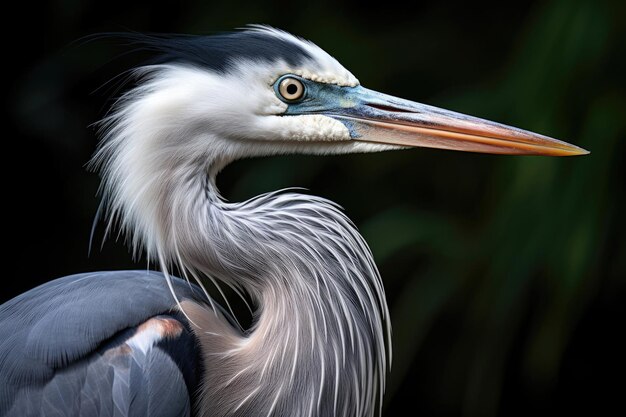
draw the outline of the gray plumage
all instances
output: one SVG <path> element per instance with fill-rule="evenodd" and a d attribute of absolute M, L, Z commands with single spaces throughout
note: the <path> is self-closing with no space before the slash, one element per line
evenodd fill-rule
<path fill-rule="evenodd" d="M 301 75 L 327 74 L 319 82 L 341 82 L 352 86 L 357 80 L 330 56 L 312 44 L 273 29 L 255 28 L 241 35 L 226 37 L 230 41 L 253 39 L 254 43 L 242 48 L 221 48 L 216 58 L 229 61 L 227 73 L 223 64 L 213 68 L 198 64 L 186 51 L 167 61 L 178 42 L 169 42 L 164 55 L 166 62 L 138 69 L 139 84 L 120 100 L 109 117 L 103 121 L 103 142 L 94 160 L 103 177 L 104 210 L 110 222 L 118 221 L 137 251 L 143 250 L 161 266 L 173 297 L 165 294 L 157 306 L 170 308 L 177 302 L 187 325 L 198 342 L 203 372 L 193 399 L 198 416 L 372 416 L 380 405 L 387 365 L 388 314 L 380 278 L 366 243 L 335 204 L 317 197 L 287 191 L 267 194 L 242 203 L 224 202 L 215 185 L 215 176 L 226 163 L 245 155 L 294 152 L 303 147 L 324 153 L 316 140 L 307 145 L 314 135 L 331 136 L 338 126 L 324 127 L 325 120 L 313 118 L 308 128 L 295 119 L 269 118 L 280 125 L 261 127 L 252 135 L 284 135 L 286 140 L 256 143 L 232 140 L 230 130 L 246 120 L 251 129 L 265 116 L 245 105 L 266 106 L 276 100 L 273 90 L 265 84 L 266 77 L 290 71 L 290 65 L 301 65 Z M 2 345 L 3 354 L 19 345 L 41 352 L 48 374 L 24 371 L 28 356 L 18 365 L 0 368 L 16 388 L 29 388 L 19 397 L 28 402 L 34 387 L 62 386 L 69 401 L 94 390 L 97 381 L 104 398 L 115 398 L 117 388 L 108 381 L 87 379 L 88 384 L 77 383 L 97 374 L 96 367 L 115 367 L 103 359 L 110 346 L 122 343 L 129 333 L 115 334 L 165 312 L 151 304 L 118 311 L 114 323 L 102 327 L 113 310 L 143 297 L 135 291 L 147 282 L 135 282 L 116 289 L 113 285 L 82 293 L 84 306 L 53 302 L 61 289 L 50 283 L 51 301 L 41 308 L 57 326 L 81 329 L 68 339 L 61 333 L 41 333 Z M 226 317 L 204 291 L 205 306 L 188 300 L 168 272 L 175 264 L 188 280 L 207 278 L 224 283 L 249 296 L 255 308 L 254 324 L 244 335 Z M 133 364 L 142 368 L 147 385 L 137 391 L 155 397 L 171 384 L 177 370 L 155 365 L 161 353 L 132 356 Z M 24 313 L 27 305 L 38 302 L 40 288 L 15 299 L 6 308 Z M 337 152 L 372 147 L 372 145 L 337 144 Z M 200 117 L 210 117 L 206 122 L 189 120 L 194 107 L 201 109 Z M 73 364 L 74 359 L 90 353 L 99 359 Z M 195 56 L 199 45 L 215 45 L 219 39 L 193 43 Z M 25 332 L 32 330 L 28 321 L 15 326 Z M 1 398 L 4 403 L 14 394 L 5 391 Z M 291 51 L 297 51 L 297 57 L 283 59 Z M 223 115 L 244 119 L 230 122 Z M 255 88 L 262 88 L 255 104 Z M 225 123 L 226 131 L 221 131 L 216 123 Z M 127 380 L 131 393 L 134 385 L 132 378 Z M 301 128 L 307 135 L 298 140 Z M 11 333 L 9 326 L 0 332 Z M 254 47 L 262 44 L 266 51 Z"/>
<path fill-rule="evenodd" d="M 418 146 L 496 153 L 556 155 L 575 155 L 587 152 L 572 145 L 526 131 L 374 92 L 361 86 L 356 78 L 327 53 L 309 42 L 272 28 L 254 27 L 243 32 L 213 37 L 143 38 L 143 46 L 157 54 L 151 64 L 135 69 L 136 86 L 120 98 L 101 126 L 102 142 L 92 164 L 102 175 L 103 212 L 108 220 L 107 232 L 118 224 L 136 253 L 145 252 L 149 260 L 160 267 L 164 275 L 149 272 L 99 273 L 66 277 L 30 291 L 0 307 L 0 412 L 7 415 L 168 416 L 193 414 L 205 417 L 372 417 L 381 410 L 386 375 L 391 359 L 389 315 L 381 280 L 368 245 L 337 205 L 325 199 L 288 190 L 265 194 L 239 204 L 223 200 L 215 184 L 218 172 L 235 159 L 280 154 L 333 154 L 380 151 Z M 202 284 L 207 280 L 227 284 L 253 303 L 253 326 L 242 332 L 209 296 Z M 169 275 L 175 267 L 187 282 Z"/>
<path fill-rule="evenodd" d="M 201 366 L 197 341 L 190 331 L 186 319 L 181 315 L 161 273 L 141 271 L 119 271 L 80 274 L 61 278 L 45 284 L 15 298 L 0 306 L 0 370 L 0 416 L 159 416 L 190 415 L 190 395 L 197 387 Z M 155 329 L 150 319 L 170 324 L 170 331 L 146 341 L 145 345 L 154 347 L 143 352 L 138 344 L 128 343 L 132 338 Z M 200 289 L 179 279 L 173 279 L 172 283 L 180 300 L 197 302 L 204 297 Z M 180 363 L 181 354 L 188 363 Z"/>

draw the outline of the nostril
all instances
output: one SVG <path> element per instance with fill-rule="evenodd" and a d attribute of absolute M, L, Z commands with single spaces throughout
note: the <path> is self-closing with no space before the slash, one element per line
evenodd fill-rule
<path fill-rule="evenodd" d="M 380 110 L 387 111 L 387 112 L 406 113 L 418 113 L 416 112 L 411 110 L 399 108 L 387 105 L 370 103 L 366 103 L 367 106 Z"/>

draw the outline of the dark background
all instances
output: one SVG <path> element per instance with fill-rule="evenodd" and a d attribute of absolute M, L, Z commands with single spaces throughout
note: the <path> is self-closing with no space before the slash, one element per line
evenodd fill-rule
<path fill-rule="evenodd" d="M 394 363 L 386 396 L 385 415 L 469 416 L 542 415 L 584 412 L 600 415 L 614 407 L 623 412 L 625 345 L 626 259 L 624 167 L 626 104 L 624 92 L 625 10 L 618 1 L 415 2 L 408 4 L 347 2 L 227 1 L 91 1 L 65 0 L 16 4 L 20 12 L 2 14 L 11 33 L 4 38 L 5 113 L 10 123 L 4 133 L 5 187 L 4 191 L 6 266 L 0 302 L 57 276 L 92 270 L 146 267 L 144 261 L 133 262 L 123 242 L 106 241 L 101 251 L 102 225 L 97 228 L 95 250 L 88 256 L 90 230 L 98 203 L 96 195 L 99 179 L 84 168 L 96 146 L 95 128 L 89 125 L 102 117 L 117 92 L 103 83 L 140 61 L 109 42 L 72 43 L 87 34 L 121 30 L 200 33 L 231 29 L 249 23 L 268 23 L 312 40 L 345 64 L 368 88 L 537 131 L 590 149 L 591 155 L 573 158 L 514 157 L 469 154 L 423 149 L 393 153 L 328 157 L 291 156 L 237 162 L 218 179 L 225 196 L 234 201 L 286 186 L 303 186 L 342 205 L 370 243 L 385 282 L 394 326 Z"/>

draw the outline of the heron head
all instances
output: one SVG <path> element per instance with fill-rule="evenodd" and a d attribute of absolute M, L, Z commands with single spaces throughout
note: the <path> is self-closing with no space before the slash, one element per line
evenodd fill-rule
<path fill-rule="evenodd" d="M 406 147 L 427 147 L 502 154 L 529 154 L 558 156 L 584 154 L 585 150 L 563 142 L 519 129 L 383 94 L 364 88 L 354 76 L 325 51 L 309 42 L 272 28 L 256 26 L 243 31 L 207 36 L 147 37 L 140 42 L 156 52 L 155 62 L 137 70 L 145 79 L 121 104 L 121 110 L 114 114 L 111 126 L 133 126 L 154 134 L 163 149 L 197 158 L 201 151 L 216 153 L 227 163 L 240 157 L 287 153 L 311 153 L 320 154 L 376 151 Z"/>

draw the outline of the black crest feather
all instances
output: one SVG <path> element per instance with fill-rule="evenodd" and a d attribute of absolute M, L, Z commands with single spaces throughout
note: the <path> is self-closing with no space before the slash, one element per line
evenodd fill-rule
<path fill-rule="evenodd" d="M 227 72 L 235 62 L 242 60 L 263 61 L 270 62 L 282 60 L 293 66 L 299 65 L 306 59 L 311 58 L 310 53 L 295 42 L 277 35 L 270 30 L 254 29 L 208 35 L 173 35 L 126 33 L 107 34 L 104 36 L 126 40 L 138 50 L 145 51 L 151 54 L 150 64 L 181 63 L 186 63 L 202 67 L 219 72 Z"/>

